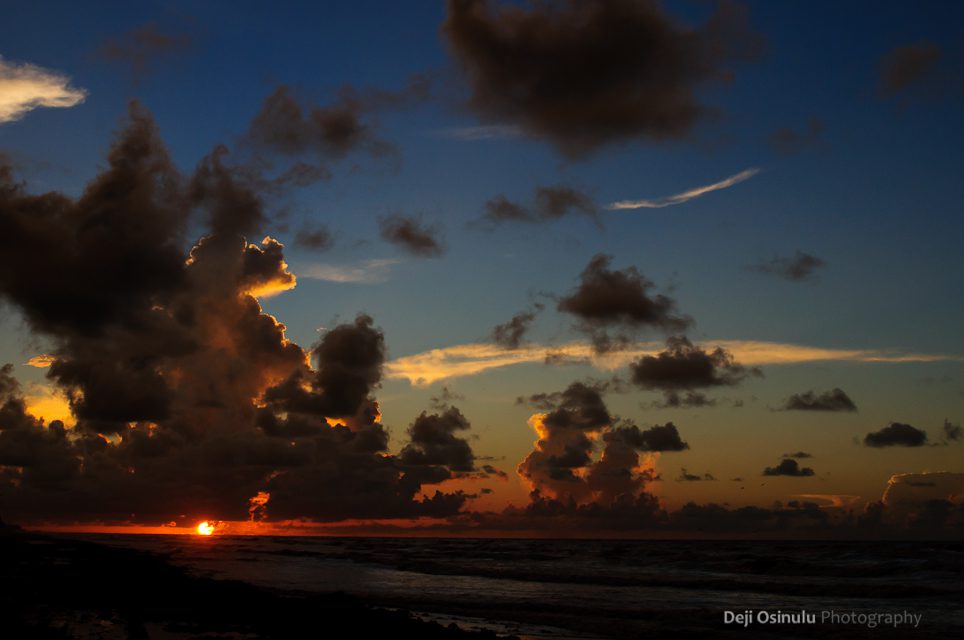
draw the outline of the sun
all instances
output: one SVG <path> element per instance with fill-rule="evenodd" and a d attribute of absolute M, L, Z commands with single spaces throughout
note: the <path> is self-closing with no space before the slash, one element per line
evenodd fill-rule
<path fill-rule="evenodd" d="M 209 536 L 213 534 L 215 529 L 213 525 L 207 521 L 203 521 L 197 525 L 196 531 L 198 535 L 205 536 Z"/>

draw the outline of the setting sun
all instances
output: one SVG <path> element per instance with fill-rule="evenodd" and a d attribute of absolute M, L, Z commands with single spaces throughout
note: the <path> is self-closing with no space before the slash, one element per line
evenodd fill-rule
<path fill-rule="evenodd" d="M 197 534 L 203 536 L 209 536 L 213 534 L 215 529 L 213 525 L 207 521 L 203 521 L 197 525 Z"/>

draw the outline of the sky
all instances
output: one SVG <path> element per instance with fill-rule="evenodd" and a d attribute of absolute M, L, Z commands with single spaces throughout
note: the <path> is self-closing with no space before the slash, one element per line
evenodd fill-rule
<path fill-rule="evenodd" d="M 964 99 L 964 7 L 957 3 L 508 2 L 462 0 L 436 3 L 103 3 L 95 10 L 44 1 L 10 8 L 0 29 L 0 326 L 0 393 L 0 516 L 33 526 L 191 529 L 202 519 L 230 532 L 327 531 L 459 534 L 792 535 L 943 534 L 963 525 L 964 287 L 962 158 Z"/>

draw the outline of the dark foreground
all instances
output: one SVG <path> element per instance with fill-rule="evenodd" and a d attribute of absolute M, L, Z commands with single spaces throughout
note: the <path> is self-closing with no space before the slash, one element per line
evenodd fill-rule
<path fill-rule="evenodd" d="M 371 608 L 356 598 L 343 594 L 309 595 L 282 594 L 237 581 L 194 577 L 153 554 L 78 541 L 34 535 L 8 535 L 0 537 L 0 638 L 22 639 L 33 638 L 161 639 L 294 638 L 362 638 L 403 637 L 452 640 L 497 638 L 489 631 L 471 632 L 415 619 L 408 612 Z"/>

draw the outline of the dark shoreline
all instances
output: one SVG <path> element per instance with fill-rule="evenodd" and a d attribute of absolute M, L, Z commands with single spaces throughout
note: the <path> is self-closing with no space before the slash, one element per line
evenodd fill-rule
<path fill-rule="evenodd" d="M 332 638 L 401 636 L 443 640 L 485 640 L 505 637 L 486 631 L 465 631 L 453 625 L 446 626 L 417 619 L 408 611 L 376 608 L 349 594 L 285 594 L 237 581 L 192 576 L 157 554 L 32 533 L 13 533 L 0 537 L 0 561 L 4 586 L 0 593 L 0 611 L 4 615 L 0 635 L 12 638 L 64 639 L 69 638 L 127 638 L 131 640 L 157 638 L 290 638 L 321 637 Z"/>

